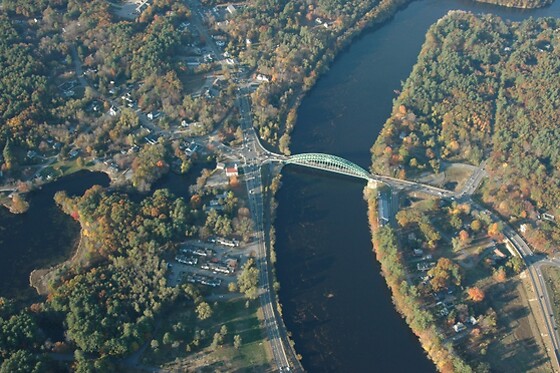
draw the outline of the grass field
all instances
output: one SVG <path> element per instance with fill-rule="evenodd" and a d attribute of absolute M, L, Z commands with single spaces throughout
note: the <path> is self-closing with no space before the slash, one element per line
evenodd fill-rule
<path fill-rule="evenodd" d="M 254 301 L 246 309 L 245 299 L 240 298 L 213 304 L 213 315 L 210 319 L 202 321 L 197 320 L 192 305 L 183 304 L 177 305 L 175 310 L 165 317 L 154 338 L 159 344 L 158 349 L 152 349 L 149 345 L 142 359 L 143 364 L 181 370 L 209 372 L 250 371 L 260 372 L 269 370 L 270 355 L 266 349 L 266 344 L 258 315 L 258 302 Z M 214 333 L 218 332 L 224 324 L 228 331 L 223 344 L 215 349 L 211 346 Z M 170 334 L 177 343 L 164 345 L 163 340 L 166 333 Z M 240 335 L 242 342 L 241 346 L 237 349 L 233 347 L 233 339 L 235 335 Z M 197 347 L 191 343 L 196 335 L 200 335 L 200 343 Z M 187 326 L 183 331 L 176 327 L 180 323 Z M 191 351 L 187 351 L 187 344 L 191 344 Z"/>
<path fill-rule="evenodd" d="M 560 269 L 556 267 L 548 266 L 542 266 L 542 272 L 545 278 L 548 293 L 551 299 L 552 303 L 553 310 L 556 320 L 560 320 L 559 318 L 560 314 Z"/>

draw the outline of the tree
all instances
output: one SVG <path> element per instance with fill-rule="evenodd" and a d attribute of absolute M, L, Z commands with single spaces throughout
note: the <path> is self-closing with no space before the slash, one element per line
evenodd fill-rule
<path fill-rule="evenodd" d="M 471 225 L 471 229 L 475 232 L 478 232 L 481 228 L 481 224 L 480 220 L 476 219 L 472 221 L 470 227 Z"/>
<path fill-rule="evenodd" d="M 477 287 L 472 287 L 468 289 L 467 288 L 467 293 L 470 299 L 475 302 L 477 303 L 483 301 L 485 297 L 485 294 L 483 290 Z"/>
<path fill-rule="evenodd" d="M 491 223 L 488 227 L 488 235 L 491 237 L 497 237 L 501 234 L 502 230 L 502 226 L 501 223 L 497 222 L 493 222 L 495 223 Z"/>
<path fill-rule="evenodd" d="M 0 367 L 0 373 L 37 373 L 45 371 L 45 367 L 43 363 L 35 356 L 29 352 L 24 350 L 18 350 L 7 357 L 2 363 Z"/>
<path fill-rule="evenodd" d="M 154 339 L 152 339 L 150 343 L 150 346 L 154 352 L 157 352 L 159 348 L 159 344 L 158 340 Z"/>
<path fill-rule="evenodd" d="M 213 312 L 209 304 L 205 302 L 200 302 L 196 308 L 197 317 L 201 320 L 205 320 L 211 317 L 213 313 Z"/>
<path fill-rule="evenodd" d="M 499 267 L 498 269 L 493 272 L 493 277 L 497 282 L 501 283 L 506 281 L 507 277 L 506 271 L 505 271 L 504 267 Z"/>
<path fill-rule="evenodd" d="M 465 230 L 461 230 L 459 233 L 459 237 L 461 241 L 463 244 L 467 244 L 470 240 L 470 236 L 468 232 Z"/>
<path fill-rule="evenodd" d="M 12 197 L 12 204 L 10 208 L 11 213 L 19 214 L 27 211 L 29 207 L 29 203 L 18 193 L 14 193 Z"/>
<path fill-rule="evenodd" d="M 437 263 L 435 267 L 434 267 L 428 271 L 428 275 L 432 277 L 430 283 L 434 291 L 439 291 L 449 286 L 450 282 L 456 285 L 460 284 L 462 277 L 460 273 L 460 269 L 458 265 L 454 263 L 448 258 L 440 258 Z"/>
<path fill-rule="evenodd" d="M 522 259 L 521 258 L 516 256 L 512 256 L 508 261 L 506 265 L 511 268 L 514 272 L 514 273 L 519 274 L 523 269 L 524 264 Z"/>
<path fill-rule="evenodd" d="M 258 296 L 258 281 L 259 271 L 256 267 L 253 259 L 251 257 L 245 264 L 242 268 L 242 270 L 239 274 L 237 280 L 237 284 L 240 292 L 244 293 L 248 299 L 256 299 Z"/>
<path fill-rule="evenodd" d="M 220 333 L 219 334 L 218 332 L 213 335 L 213 340 L 211 346 L 211 348 L 215 350 L 219 346 L 223 344 L 224 340 L 224 336 Z"/>
<path fill-rule="evenodd" d="M 241 347 L 242 343 L 242 339 L 240 335 L 238 334 L 236 334 L 233 339 L 233 345 L 235 349 L 239 349 Z"/>
<path fill-rule="evenodd" d="M 146 191 L 150 190 L 152 183 L 168 171 L 169 167 L 166 162 L 167 150 L 163 144 L 158 143 L 153 145 L 147 144 L 142 148 L 132 163 L 132 181 L 134 186 L 141 191 Z"/>
<path fill-rule="evenodd" d="M 228 291 L 231 292 L 237 292 L 238 288 L 237 289 L 237 284 L 234 282 L 230 282 L 228 285 Z"/>
<path fill-rule="evenodd" d="M 222 325 L 220 329 L 220 333 L 224 338 L 227 335 L 228 331 L 227 327 L 226 325 Z"/>
<path fill-rule="evenodd" d="M 15 157 L 12 144 L 10 140 L 11 139 L 8 139 L 4 147 L 3 152 L 4 164 L 6 169 L 9 170 L 14 166 L 15 161 Z"/>
<path fill-rule="evenodd" d="M 164 345 L 169 345 L 173 343 L 173 338 L 171 334 L 172 333 L 166 332 L 163 336 L 162 341 Z"/>

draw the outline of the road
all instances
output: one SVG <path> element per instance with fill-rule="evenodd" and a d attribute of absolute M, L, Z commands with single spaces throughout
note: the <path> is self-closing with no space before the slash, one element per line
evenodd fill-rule
<path fill-rule="evenodd" d="M 252 125 L 251 110 L 248 90 L 239 88 L 237 92 L 237 100 L 236 105 L 240 115 L 240 120 L 243 133 L 243 144 L 240 150 L 227 147 L 219 148 L 229 156 L 243 159 L 242 167 L 249 200 L 249 206 L 255 226 L 256 237 L 258 245 L 258 253 L 256 264 L 259 270 L 259 281 L 260 293 L 259 298 L 263 312 L 265 328 L 277 368 L 281 372 L 303 372 L 303 369 L 289 341 L 287 330 L 282 318 L 276 308 L 276 301 L 270 284 L 272 280 L 271 276 L 269 254 L 267 250 L 264 231 L 268 228 L 264 221 L 264 210 L 263 189 L 261 171 L 261 161 L 259 155 L 266 151 L 262 146 Z M 221 51 L 213 40 L 203 22 L 202 7 L 198 1 L 191 0 L 187 2 L 193 10 L 191 22 L 206 40 L 208 47 L 223 66 L 229 66 L 223 63 Z M 237 78 L 242 78 L 235 72 L 231 73 Z M 240 82 L 240 86 L 247 82 Z"/>
<path fill-rule="evenodd" d="M 526 270 L 537 298 L 539 307 L 545 324 L 546 332 L 542 334 L 542 337 L 548 337 L 553 348 L 552 361 L 556 368 L 556 371 L 560 371 L 560 359 L 559 355 L 560 339 L 556 326 L 557 327 L 551 302 L 543 276 L 541 269 L 543 265 L 551 265 L 560 267 L 560 260 L 555 258 L 551 259 L 542 258 L 541 256 L 536 256 L 528 245 L 516 231 L 500 219 L 496 214 L 473 202 L 473 203 L 481 212 L 490 215 L 493 221 L 501 221 L 504 227 L 502 233 L 525 263 L 527 269 Z"/>
<path fill-rule="evenodd" d="M 533 253 L 525 241 L 509 226 L 505 226 L 503 233 L 506 238 L 514 247 L 524 261 L 527 267 L 527 272 L 529 276 L 538 301 L 545 324 L 547 336 L 543 334 L 543 337 L 548 336 L 551 342 L 553 349 L 552 359 L 557 371 L 560 370 L 559 348 L 560 346 L 559 342 L 560 340 L 556 326 L 553 310 L 548 292 L 542 273 L 541 269 L 543 265 L 556 265 L 560 267 L 560 263 L 546 260 L 539 260 Z"/>
<path fill-rule="evenodd" d="M 485 169 L 487 161 L 488 160 L 484 160 L 474 171 L 466 182 L 462 190 L 457 194 L 457 198 L 462 198 L 466 196 L 471 197 L 480 185 L 482 181 L 487 175 Z"/>
<path fill-rule="evenodd" d="M 261 289 L 260 300 L 263 311 L 264 321 L 274 358 L 279 371 L 283 372 L 292 371 L 304 371 L 295 353 L 289 342 L 287 330 L 283 321 L 276 308 L 276 302 L 270 286 L 271 278 L 269 269 L 270 263 L 264 233 L 267 227 L 264 221 L 263 191 L 261 171 L 261 166 L 256 155 L 259 149 L 258 142 L 252 124 L 248 97 L 240 91 L 238 99 L 238 107 L 241 117 L 241 123 L 244 135 L 243 147 L 241 155 L 244 159 L 243 169 L 245 173 L 245 178 L 249 205 L 257 234 L 258 248 L 259 253 L 257 263 L 259 270 L 259 281 Z"/>

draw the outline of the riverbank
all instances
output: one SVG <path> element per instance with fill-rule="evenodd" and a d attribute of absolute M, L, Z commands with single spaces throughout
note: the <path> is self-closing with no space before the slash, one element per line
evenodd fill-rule
<path fill-rule="evenodd" d="M 455 352 L 450 344 L 444 341 L 434 324 L 430 313 L 424 309 L 414 287 L 409 284 L 404 262 L 402 258 L 395 233 L 389 226 L 382 226 L 378 225 L 377 204 L 377 195 L 375 190 L 365 188 L 364 196 L 368 206 L 368 220 L 372 235 L 372 242 L 375 255 L 381 266 L 383 276 L 391 291 L 394 305 L 419 340 L 421 345 L 440 372 L 472 372 L 472 368 Z"/>
<path fill-rule="evenodd" d="M 320 77 L 328 71 L 330 66 L 335 61 L 336 57 L 352 44 L 352 41 L 361 35 L 368 29 L 376 27 L 380 27 L 391 19 L 399 10 L 404 8 L 414 0 L 383 0 L 369 11 L 351 27 L 342 32 L 335 39 L 334 46 L 326 51 L 318 60 L 316 66 L 306 78 L 300 92 L 295 99 L 287 111 L 285 123 L 285 133 L 289 139 L 285 149 L 277 149 L 288 155 L 291 154 L 290 144 L 291 140 L 291 134 L 295 127 L 298 117 L 297 112 L 303 100 L 311 89 L 313 88 Z"/>
<path fill-rule="evenodd" d="M 512 8 L 525 9 L 532 9 L 541 8 L 550 5 L 555 0 L 473 0 L 481 3 L 485 3 Z"/>

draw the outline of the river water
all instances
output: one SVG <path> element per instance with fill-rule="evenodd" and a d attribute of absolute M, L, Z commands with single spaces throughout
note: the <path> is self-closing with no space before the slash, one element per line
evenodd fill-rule
<path fill-rule="evenodd" d="M 30 208 L 26 213 L 17 215 L 11 214 L 6 208 L 0 207 L 0 273 L 0 297 L 27 298 L 35 294 L 35 290 L 29 287 L 29 275 L 33 269 L 47 267 L 68 259 L 74 249 L 79 238 L 79 224 L 59 209 L 54 202 L 53 197 L 57 191 L 64 190 L 70 195 L 81 195 L 86 190 L 96 184 L 106 186 L 110 183 L 107 175 L 103 173 L 82 171 L 66 177 L 45 186 L 41 189 L 30 193 L 28 197 L 30 204 Z"/>
<path fill-rule="evenodd" d="M 432 372 L 436 369 L 427 358 L 415 337 L 393 307 L 390 294 L 380 273 L 380 268 L 374 257 L 366 213 L 366 204 L 362 197 L 364 182 L 290 166 L 283 170 L 283 184 L 277 196 L 279 203 L 276 222 L 277 275 L 282 286 L 279 295 L 286 324 L 296 344 L 296 351 L 303 356 L 302 364 L 309 372 Z M 560 0 L 547 8 L 536 10 L 517 10 L 458 0 L 422 0 L 409 5 L 383 26 L 365 33 L 351 44 L 333 63 L 329 72 L 322 77 L 304 100 L 298 112 L 298 121 L 292 136 L 291 153 L 324 152 L 342 156 L 367 169 L 370 164 L 370 148 L 391 111 L 394 93 L 411 72 L 428 28 L 450 10 L 459 9 L 480 13 L 493 13 L 512 20 L 520 20 L 529 17 L 551 16 L 560 17 Z"/>
<path fill-rule="evenodd" d="M 81 195 L 88 189 L 94 185 L 108 186 L 110 179 L 105 173 L 83 171 L 62 178 L 40 189 L 29 194 L 30 208 L 26 213 L 18 215 L 11 214 L 6 208 L 0 207 L 0 254 L 2 258 L 0 262 L 0 297 L 18 298 L 22 300 L 28 300 L 35 295 L 35 290 L 29 287 L 29 275 L 33 269 L 48 267 L 67 260 L 76 248 L 79 237 L 80 228 L 78 223 L 59 209 L 54 202 L 53 197 L 57 191 L 64 190 L 70 195 Z M 204 167 L 214 168 L 213 164 L 197 163 L 187 175 L 178 175 L 171 173 L 165 176 L 154 185 L 154 189 L 166 188 L 170 190 L 175 196 L 189 198 L 188 186 L 196 182 L 196 178 Z M 149 194 L 131 193 L 130 198 L 139 201 Z"/>

